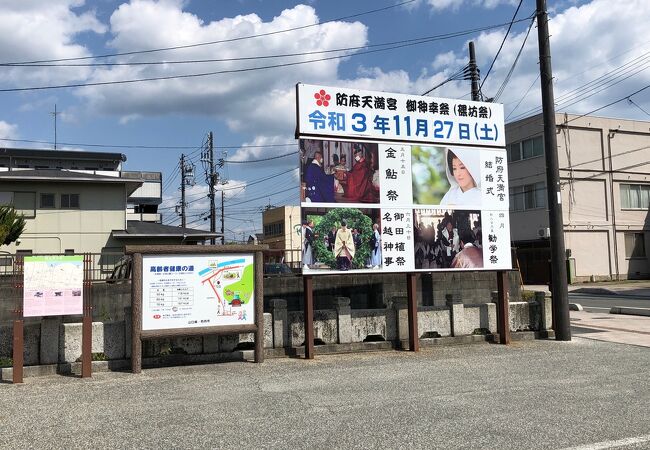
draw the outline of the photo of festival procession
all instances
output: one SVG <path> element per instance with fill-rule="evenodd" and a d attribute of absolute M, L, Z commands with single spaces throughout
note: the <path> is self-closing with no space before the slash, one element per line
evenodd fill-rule
<path fill-rule="evenodd" d="M 414 252 L 416 269 L 483 268 L 483 258 L 481 224 L 481 216 L 480 211 L 447 210 L 431 209 L 414 209 Z"/>
<path fill-rule="evenodd" d="M 343 271 L 364 269 L 373 270 L 380 269 L 382 264 L 382 249 L 380 227 L 380 209 L 336 208 L 332 209 L 322 208 L 302 208 L 303 219 L 302 224 L 302 258 L 303 270 L 330 270 Z"/>
<path fill-rule="evenodd" d="M 379 203 L 379 178 L 378 145 L 374 143 L 349 142 L 303 139 L 300 142 L 301 172 L 301 201 L 315 203 Z"/>
<path fill-rule="evenodd" d="M 411 146 L 412 186 L 414 203 L 423 205 L 460 206 L 480 207 L 481 203 L 480 176 L 480 151 L 475 149 L 458 147 L 451 148 L 435 146 Z"/>

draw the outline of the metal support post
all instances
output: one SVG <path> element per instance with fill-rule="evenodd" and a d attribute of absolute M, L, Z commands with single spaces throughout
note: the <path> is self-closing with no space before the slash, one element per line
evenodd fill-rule
<path fill-rule="evenodd" d="M 408 318 L 409 340 L 409 351 L 415 352 L 419 352 L 419 339 L 417 317 L 417 296 L 416 273 L 407 273 L 407 304 Z"/>

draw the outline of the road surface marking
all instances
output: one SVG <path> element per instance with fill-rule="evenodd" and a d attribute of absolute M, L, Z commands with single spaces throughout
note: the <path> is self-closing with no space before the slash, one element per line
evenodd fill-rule
<path fill-rule="evenodd" d="M 580 446 L 573 447 L 562 449 L 565 450 L 601 450 L 618 448 L 620 447 L 650 442 L 650 435 L 641 436 L 611 441 L 605 441 L 597 443 L 588 444 Z"/>

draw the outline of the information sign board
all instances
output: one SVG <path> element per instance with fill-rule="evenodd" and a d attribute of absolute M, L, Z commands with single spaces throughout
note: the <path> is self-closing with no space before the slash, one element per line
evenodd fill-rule
<path fill-rule="evenodd" d="M 143 255 L 142 280 L 142 330 L 166 330 L 170 329 L 255 324 L 255 291 L 254 254 L 187 255 L 176 254 L 174 255 Z"/>
<path fill-rule="evenodd" d="M 24 256 L 24 265 L 23 317 L 70 315 L 79 315 L 83 313 L 83 286 L 84 272 L 82 255 L 54 255 L 50 256 Z"/>

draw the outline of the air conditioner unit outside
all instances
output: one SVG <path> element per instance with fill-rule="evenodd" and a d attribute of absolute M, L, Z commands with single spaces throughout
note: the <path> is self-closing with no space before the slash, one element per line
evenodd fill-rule
<path fill-rule="evenodd" d="M 541 238 L 549 238 L 550 236 L 550 228 L 538 228 L 538 236 Z"/>

